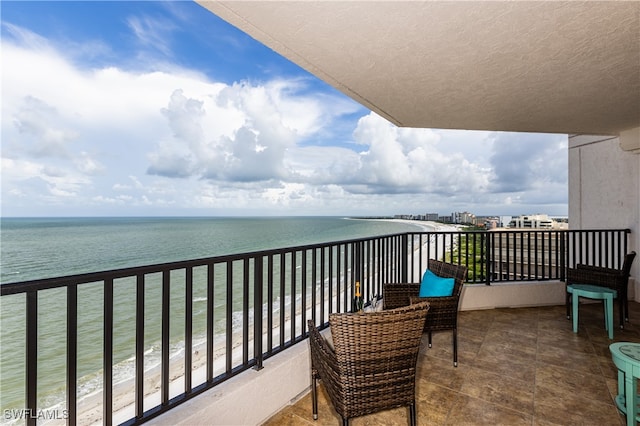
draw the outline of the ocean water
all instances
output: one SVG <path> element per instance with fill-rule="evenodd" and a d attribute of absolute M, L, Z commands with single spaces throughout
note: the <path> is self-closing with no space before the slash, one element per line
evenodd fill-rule
<path fill-rule="evenodd" d="M 418 230 L 415 225 L 392 221 L 358 220 L 334 217 L 274 217 L 263 218 L 242 217 L 238 218 L 3 218 L 0 223 L 0 283 L 7 283 L 191 259 L 410 231 Z M 64 288 L 41 292 L 38 301 L 39 322 L 38 349 L 38 400 L 40 408 L 51 407 L 64 401 L 66 353 L 66 305 Z M 24 295 L 0 297 L 0 411 L 24 408 L 25 352 Z M 78 296 L 78 355 L 79 399 L 102 387 L 102 287 L 97 285 L 81 285 Z M 134 322 L 135 301 L 130 280 L 114 283 L 115 310 L 114 315 L 114 384 L 133 376 L 135 337 Z M 146 286 L 145 367 L 150 369 L 160 361 L 159 322 L 160 293 L 152 283 Z M 206 287 L 196 285 L 194 289 L 194 340 L 204 339 L 206 313 Z M 171 316 L 180 321 L 184 307 L 180 288 L 172 286 Z M 172 352 L 182 351 L 181 323 L 171 323 Z M 225 326 L 220 322 L 220 331 Z"/>

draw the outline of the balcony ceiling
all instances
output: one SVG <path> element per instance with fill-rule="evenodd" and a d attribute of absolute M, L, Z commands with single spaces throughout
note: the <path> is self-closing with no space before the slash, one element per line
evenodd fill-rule
<path fill-rule="evenodd" d="M 605 1 L 601 2 L 537 1 L 514 2 L 450 1 L 407 2 L 353 1 L 224 1 L 196 0 L 202 6 L 362 104 L 399 126 L 415 127 L 559 133 L 616 134 L 620 131 L 640 126 L 640 2 Z"/>

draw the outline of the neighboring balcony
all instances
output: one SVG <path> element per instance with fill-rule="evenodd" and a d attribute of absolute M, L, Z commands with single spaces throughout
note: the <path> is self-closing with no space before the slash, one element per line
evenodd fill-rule
<path fill-rule="evenodd" d="M 152 423 L 257 424 L 267 419 L 292 400 L 309 391 L 309 372 L 305 325 L 308 318 L 326 329 L 329 312 L 350 312 L 354 283 L 361 281 L 366 299 L 380 293 L 383 282 L 418 282 L 431 257 L 465 265 L 470 269 L 462 299 L 461 364 L 467 359 L 467 366 L 486 358 L 487 365 L 500 364 L 500 350 L 483 342 L 500 341 L 505 354 L 522 346 L 517 335 L 500 332 L 501 318 L 522 310 L 482 310 L 493 307 L 562 305 L 564 300 L 564 276 L 566 268 L 581 262 L 618 268 L 628 248 L 629 230 L 511 231 L 505 239 L 495 232 L 422 232 L 397 234 L 117 270 L 0 285 L 1 302 L 20 306 L 24 316 L 12 318 L 19 331 L 11 336 L 26 342 L 25 352 L 3 360 L 3 368 L 24 370 L 23 402 L 14 413 L 35 413 L 48 408 L 41 405 L 38 389 L 43 365 L 51 349 L 40 341 L 44 325 L 37 320 L 45 304 L 65 313 L 56 327 L 64 344 L 61 350 L 67 360 L 64 384 L 66 398 L 57 405 L 64 415 L 57 423 L 80 424 Z M 102 347 L 87 355 L 80 331 L 86 319 L 79 312 L 84 297 L 103 299 L 103 310 L 94 317 L 101 325 Z M 90 406 L 80 392 L 80 367 L 88 355 L 102 359 L 102 387 Z M 548 336 L 557 332 L 571 340 L 575 338 L 562 308 L 546 308 Z M 122 365 L 122 354 L 114 356 L 126 336 L 130 336 L 131 386 L 114 381 L 114 371 Z M 513 330 L 541 329 L 540 314 L 524 315 Z M 450 350 L 450 334 L 444 333 L 425 359 L 431 361 L 431 355 Z M 157 369 L 144 364 L 153 351 L 160 354 Z M 39 419 L 27 414 L 24 422 L 35 425 Z M 631 330 L 616 331 L 616 338 L 630 334 Z M 545 336 L 539 337 L 536 346 L 538 352 Z M 520 379 L 534 383 L 530 375 Z M 183 350 L 175 353 L 176 341 Z M 462 369 L 450 371 L 456 377 Z M 420 368 L 431 370 L 430 364 Z"/>

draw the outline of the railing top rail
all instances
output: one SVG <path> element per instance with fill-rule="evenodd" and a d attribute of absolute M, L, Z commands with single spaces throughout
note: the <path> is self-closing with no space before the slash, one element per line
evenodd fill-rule
<path fill-rule="evenodd" d="M 84 284 L 153 273 L 159 273 L 164 271 L 196 267 L 273 255 L 280 255 L 288 253 L 313 249 L 320 249 L 333 246 L 390 238 L 422 234 L 436 235 L 451 234 L 465 234 L 486 233 L 487 231 L 476 230 L 470 231 L 458 230 L 456 231 L 411 231 L 377 236 L 318 243 L 241 253 L 187 260 L 140 266 L 105 271 L 101 271 L 51 278 L 38 279 L 20 282 L 0 284 L 0 296 L 15 294 L 26 293 L 31 291 L 44 290 L 74 285 Z M 505 229 L 491 232 L 556 232 L 560 233 L 579 232 L 621 232 L 630 233 L 631 229 L 596 229 L 578 230 L 566 229 L 558 230 L 536 229 Z"/>

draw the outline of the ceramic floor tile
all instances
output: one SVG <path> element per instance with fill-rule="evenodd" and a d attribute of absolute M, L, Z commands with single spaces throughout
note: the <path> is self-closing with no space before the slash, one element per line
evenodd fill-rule
<path fill-rule="evenodd" d="M 535 361 L 527 360 L 515 360 L 511 357 L 505 355 L 501 357 L 488 356 L 484 357 L 478 357 L 474 365 L 475 367 L 519 380 L 533 382 L 535 378 Z"/>
<path fill-rule="evenodd" d="M 601 375 L 593 374 L 588 374 L 575 370 L 542 363 L 538 363 L 535 376 L 536 402 L 541 400 L 546 402 L 553 398 L 566 399 L 570 396 L 575 397 L 612 404 L 610 393 L 607 386 L 605 378 Z"/>
<path fill-rule="evenodd" d="M 594 353 L 595 349 L 593 343 L 589 340 L 580 337 L 569 328 L 565 330 L 560 329 L 557 325 L 556 328 L 539 328 L 538 333 L 538 343 L 539 347 L 547 346 L 561 349 L 587 353 Z"/>
<path fill-rule="evenodd" d="M 492 328 L 486 332 L 485 343 L 502 343 L 521 348 L 535 351 L 537 344 L 537 328 L 532 326 L 530 331 L 526 333 L 516 332 L 511 328 L 507 327 L 498 327 L 492 326 Z"/>
<path fill-rule="evenodd" d="M 584 399 L 571 395 L 567 395 L 563 398 L 555 398 L 551 400 L 538 401 L 536 397 L 535 416 L 535 425 L 577 425 L 622 426 L 624 419 L 613 405 L 605 404 L 599 402 Z"/>
<path fill-rule="evenodd" d="M 417 421 L 419 425 L 440 425 L 445 424 L 451 410 L 459 394 L 458 392 L 452 390 L 427 381 L 424 379 L 420 379 L 417 384 Z"/>
<path fill-rule="evenodd" d="M 599 358 L 595 353 L 591 353 L 579 352 L 571 350 L 567 350 L 549 345 L 541 345 L 539 349 L 537 358 L 538 362 L 542 362 L 590 374 L 601 374 Z"/>
<path fill-rule="evenodd" d="M 530 426 L 534 416 L 512 410 L 475 398 L 461 394 L 456 401 L 445 423 L 448 425 L 474 425 L 478 426 L 483 425 L 512 425 L 510 426 L 525 425 Z"/>
<path fill-rule="evenodd" d="M 501 358 L 506 357 L 518 361 L 526 360 L 535 361 L 537 354 L 537 345 L 521 345 L 516 342 L 512 342 L 505 339 L 500 339 L 496 341 L 490 339 L 484 342 L 478 353 L 478 357 L 492 357 Z"/>
<path fill-rule="evenodd" d="M 460 392 L 469 396 L 517 411 L 532 415 L 534 404 L 534 389 L 529 382 L 515 379 L 476 368 L 470 368 L 465 376 Z"/>
<path fill-rule="evenodd" d="M 417 369 L 417 378 L 425 380 L 431 383 L 439 385 L 446 388 L 458 391 L 462 385 L 465 376 L 470 367 L 465 364 L 459 364 L 458 367 L 454 367 L 450 361 L 436 358 L 432 358 L 424 361 Z"/>

